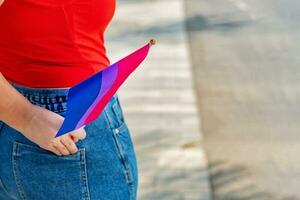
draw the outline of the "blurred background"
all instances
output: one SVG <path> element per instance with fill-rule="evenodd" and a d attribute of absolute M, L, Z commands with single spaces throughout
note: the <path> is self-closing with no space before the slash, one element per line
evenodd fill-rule
<path fill-rule="evenodd" d="M 118 0 L 116 12 L 111 25 L 106 32 L 107 48 L 112 63 L 146 43 L 152 38 L 157 39 L 157 45 L 152 47 L 147 58 L 119 91 L 120 100 L 134 141 L 139 163 L 139 199 L 145 200 L 300 200 L 300 119 L 300 70 L 299 66 L 300 38 L 299 30 L 300 8 L 300 0 Z"/>

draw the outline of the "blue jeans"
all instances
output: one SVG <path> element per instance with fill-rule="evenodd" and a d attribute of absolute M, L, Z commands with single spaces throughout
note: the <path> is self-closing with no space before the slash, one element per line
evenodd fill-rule
<path fill-rule="evenodd" d="M 43 149 L 26 138 L 18 131 L 1 121 L 0 122 L 0 200 L 50 200 L 54 199 L 63 200 L 136 200 L 138 180 L 138 174 L 136 156 L 129 130 L 125 122 L 123 114 L 117 94 L 115 94 L 97 119 L 84 127 L 87 134 L 86 138 L 76 143 L 79 150 L 74 154 L 66 156 L 58 156 L 49 151 Z M 12 84 L 15 88 L 32 103 L 57 113 L 65 118 L 68 88 L 30 88 Z"/>

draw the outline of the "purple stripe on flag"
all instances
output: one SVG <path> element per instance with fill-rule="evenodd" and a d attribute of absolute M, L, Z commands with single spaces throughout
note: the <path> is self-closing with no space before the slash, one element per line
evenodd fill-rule
<path fill-rule="evenodd" d="M 106 69 L 102 71 L 102 83 L 101 88 L 95 100 L 91 106 L 88 109 L 79 121 L 76 126 L 76 129 L 82 127 L 88 117 L 94 109 L 105 94 L 111 87 L 115 81 L 117 77 L 118 73 L 118 66 L 119 65 L 115 64 Z"/>

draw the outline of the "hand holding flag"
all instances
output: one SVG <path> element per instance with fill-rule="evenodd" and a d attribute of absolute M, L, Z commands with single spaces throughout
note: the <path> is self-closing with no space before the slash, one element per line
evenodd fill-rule
<path fill-rule="evenodd" d="M 155 44 L 155 40 L 152 40 L 141 48 L 103 70 L 95 74 L 81 82 L 70 88 L 67 98 L 67 110 L 65 118 L 63 123 L 55 137 L 57 137 L 82 127 L 96 120 L 109 101 L 123 83 L 128 77 L 140 64 L 145 59 L 148 54 L 150 47 Z"/>

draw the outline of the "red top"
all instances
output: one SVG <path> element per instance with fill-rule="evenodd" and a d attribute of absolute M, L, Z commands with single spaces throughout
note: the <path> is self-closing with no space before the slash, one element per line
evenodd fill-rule
<path fill-rule="evenodd" d="M 106 55 L 106 49 L 104 43 L 104 33 L 114 14 L 115 10 L 115 0 L 5 0 L 0 7 L 0 70 L 6 79 L 11 82 L 28 87 L 45 87 L 49 88 L 70 87 L 86 78 L 110 65 L 110 61 Z"/>

